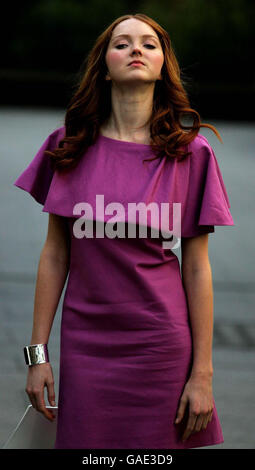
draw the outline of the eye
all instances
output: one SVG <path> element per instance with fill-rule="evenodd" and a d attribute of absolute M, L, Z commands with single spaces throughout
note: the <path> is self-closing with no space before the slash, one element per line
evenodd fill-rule
<path fill-rule="evenodd" d="M 122 46 L 128 45 L 126 44 L 120 44 L 116 46 L 116 48 L 120 48 Z"/>
<path fill-rule="evenodd" d="M 124 43 L 117 45 L 116 48 L 123 48 L 120 46 L 127 46 L 127 44 L 122 44 Z M 153 48 L 154 50 L 155 46 L 151 44 L 145 44 L 145 46 L 149 46 L 149 48 Z"/>

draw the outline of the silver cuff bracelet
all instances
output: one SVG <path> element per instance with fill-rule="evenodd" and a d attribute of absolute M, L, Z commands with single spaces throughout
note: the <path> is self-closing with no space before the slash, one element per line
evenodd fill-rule
<path fill-rule="evenodd" d="M 47 344 L 35 344 L 33 345 L 29 345 L 24 347 L 24 352 L 25 360 L 26 364 L 31 365 L 40 364 L 44 363 L 49 362 L 49 356 L 48 351 Z"/>

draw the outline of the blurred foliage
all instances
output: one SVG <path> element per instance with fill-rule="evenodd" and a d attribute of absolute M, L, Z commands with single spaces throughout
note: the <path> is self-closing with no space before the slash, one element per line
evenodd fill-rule
<path fill-rule="evenodd" d="M 17 9 L 13 10 L 13 6 L 8 4 L 5 14 L 12 26 L 12 35 L 4 36 L 6 47 L 1 63 L 3 68 L 11 66 L 26 68 L 35 68 L 65 71 L 75 71 L 80 65 L 84 57 L 91 48 L 98 35 L 117 17 L 129 11 L 128 2 L 118 2 L 118 0 L 111 0 L 111 4 L 106 0 L 95 0 L 88 2 L 81 0 L 41 0 L 19 3 Z"/>
<path fill-rule="evenodd" d="M 255 0 L 197 0 L 193 1 L 187 0 L 162 0 L 159 7 L 152 1 L 147 1 L 142 4 L 146 7 L 146 12 L 164 27 L 168 32 L 175 52 L 183 70 L 199 70 L 199 76 L 200 80 L 238 82 L 248 81 L 254 83 L 254 70 L 251 66 L 255 41 L 254 31 L 255 25 L 254 17 L 255 11 Z"/>
<path fill-rule="evenodd" d="M 255 74 L 253 64 L 255 40 L 254 32 L 255 20 L 255 0 L 157 0 L 132 1 L 130 0 L 27 0 L 23 2 L 6 2 L 0 32 L 2 48 L 0 76 L 2 87 L 10 87 L 16 75 L 16 83 L 31 81 L 32 87 L 41 81 L 58 83 L 67 89 L 78 72 L 99 34 L 118 17 L 127 13 L 145 13 L 156 21 L 168 32 L 182 72 L 182 78 L 187 89 L 200 93 L 204 90 L 216 93 L 239 93 L 239 98 L 248 91 L 254 93 Z M 38 93 L 34 88 L 34 94 Z"/>
<path fill-rule="evenodd" d="M 96 38 L 114 19 L 123 14 L 133 12 L 139 12 L 144 13 L 156 20 L 168 31 L 176 54 L 184 70 L 202 63 L 211 69 L 211 77 L 222 79 L 222 73 L 229 79 L 230 68 L 233 73 L 231 79 L 239 81 L 244 77 L 254 79 L 254 73 L 249 66 L 252 62 L 254 43 L 254 22 L 255 0 L 162 0 L 157 2 L 148 0 L 141 2 L 98 0 L 89 1 L 79 0 L 32 0 L 16 3 L 14 9 L 12 1 L 5 6 L 5 13 L 10 33 L 5 35 L 4 26 L 1 32 L 4 36 L 5 47 L 2 51 L 1 67 L 38 68 L 49 70 L 75 71 L 91 48 Z M 202 68 L 199 74 L 203 74 Z"/>

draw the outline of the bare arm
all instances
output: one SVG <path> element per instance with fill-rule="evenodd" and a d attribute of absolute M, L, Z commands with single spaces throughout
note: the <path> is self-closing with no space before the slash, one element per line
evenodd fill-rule
<path fill-rule="evenodd" d="M 212 353 L 213 323 L 213 299 L 212 276 L 210 264 L 208 257 L 208 233 L 203 235 L 182 240 L 182 279 L 187 298 L 192 332 L 193 352 L 193 358 L 191 374 L 182 394 L 175 423 L 179 423 L 183 418 L 186 407 L 189 403 L 189 415 L 186 428 L 183 435 L 183 440 L 185 440 L 193 433 L 205 429 L 212 418 L 213 410 L 212 378 L 213 374 Z"/>
<path fill-rule="evenodd" d="M 49 214 L 48 231 L 47 238 L 41 252 L 38 268 L 34 302 L 33 325 L 31 340 L 30 344 L 43 343 L 47 343 L 48 341 L 52 325 L 69 269 L 69 246 L 68 235 L 66 225 L 64 218 L 54 214 Z"/>
<path fill-rule="evenodd" d="M 34 302 L 33 326 L 30 344 L 47 343 L 49 338 L 52 325 L 69 269 L 70 257 L 70 245 L 68 229 L 65 218 L 54 214 L 49 214 L 48 231 L 47 238 L 41 252 L 38 268 Z M 54 383 L 52 369 L 50 363 L 28 366 L 28 373 L 26 391 L 34 408 L 43 413 L 45 417 L 51 420 L 53 415 L 46 408 L 44 397 L 44 386 L 47 385 L 49 402 L 54 406 L 55 402 Z"/>
<path fill-rule="evenodd" d="M 192 330 L 193 348 L 193 356 L 192 375 L 199 374 L 213 375 L 212 352 L 213 326 L 213 294 L 212 275 L 210 263 L 208 256 L 208 234 L 200 236 L 186 239 L 182 243 L 182 276 L 183 284 L 187 297 Z"/>

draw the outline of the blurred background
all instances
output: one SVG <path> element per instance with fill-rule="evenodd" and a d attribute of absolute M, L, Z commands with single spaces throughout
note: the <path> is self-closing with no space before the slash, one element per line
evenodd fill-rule
<path fill-rule="evenodd" d="M 29 194 L 13 186 L 15 180 L 30 162 L 49 133 L 63 124 L 65 112 L 81 67 L 97 36 L 116 18 L 127 13 L 144 13 L 157 21 L 168 32 L 180 66 L 183 80 L 193 108 L 199 112 L 202 121 L 215 125 L 223 138 L 223 146 L 211 130 L 201 128 L 200 133 L 206 136 L 215 151 L 229 197 L 235 227 L 216 227 L 209 240 L 209 252 L 213 275 L 214 291 L 214 397 L 222 425 L 225 442 L 213 448 L 255 448 L 255 433 L 254 429 L 255 407 L 254 401 L 255 389 L 255 330 L 254 307 L 255 292 L 253 239 L 255 220 L 253 216 L 254 186 L 254 106 L 255 84 L 254 51 L 255 2 L 251 0 L 215 0 L 211 3 L 200 0 L 137 1 L 30 0 L 6 3 L 0 31 L 2 49 L 0 76 L 0 138 L 1 165 L 0 182 L 1 191 L 0 300 L 1 330 L 0 337 L 1 357 L 0 446 L 4 444 L 24 412 L 29 402 L 25 391 L 27 368 L 24 362 L 23 346 L 30 343 L 34 294 L 39 256 L 47 234 L 48 216 Z M 49 344 L 50 357 L 54 372 L 56 399 L 58 391 L 60 328 L 63 292 L 53 326 Z M 181 263 L 181 251 L 178 256 Z"/>
<path fill-rule="evenodd" d="M 161 24 L 168 32 L 190 94 L 191 101 L 201 114 L 210 117 L 243 120 L 254 118 L 255 77 L 254 58 L 254 48 L 255 44 L 254 23 L 255 2 L 251 0 L 216 0 L 209 2 L 202 0 L 125 1 L 92 0 L 27 0 L 23 2 L 6 3 L 0 34 L 2 47 L 1 60 L 0 91 L 2 104 L 56 106 L 65 107 L 71 97 L 73 80 L 85 57 L 99 34 L 117 17 L 127 13 L 145 13 Z"/>

